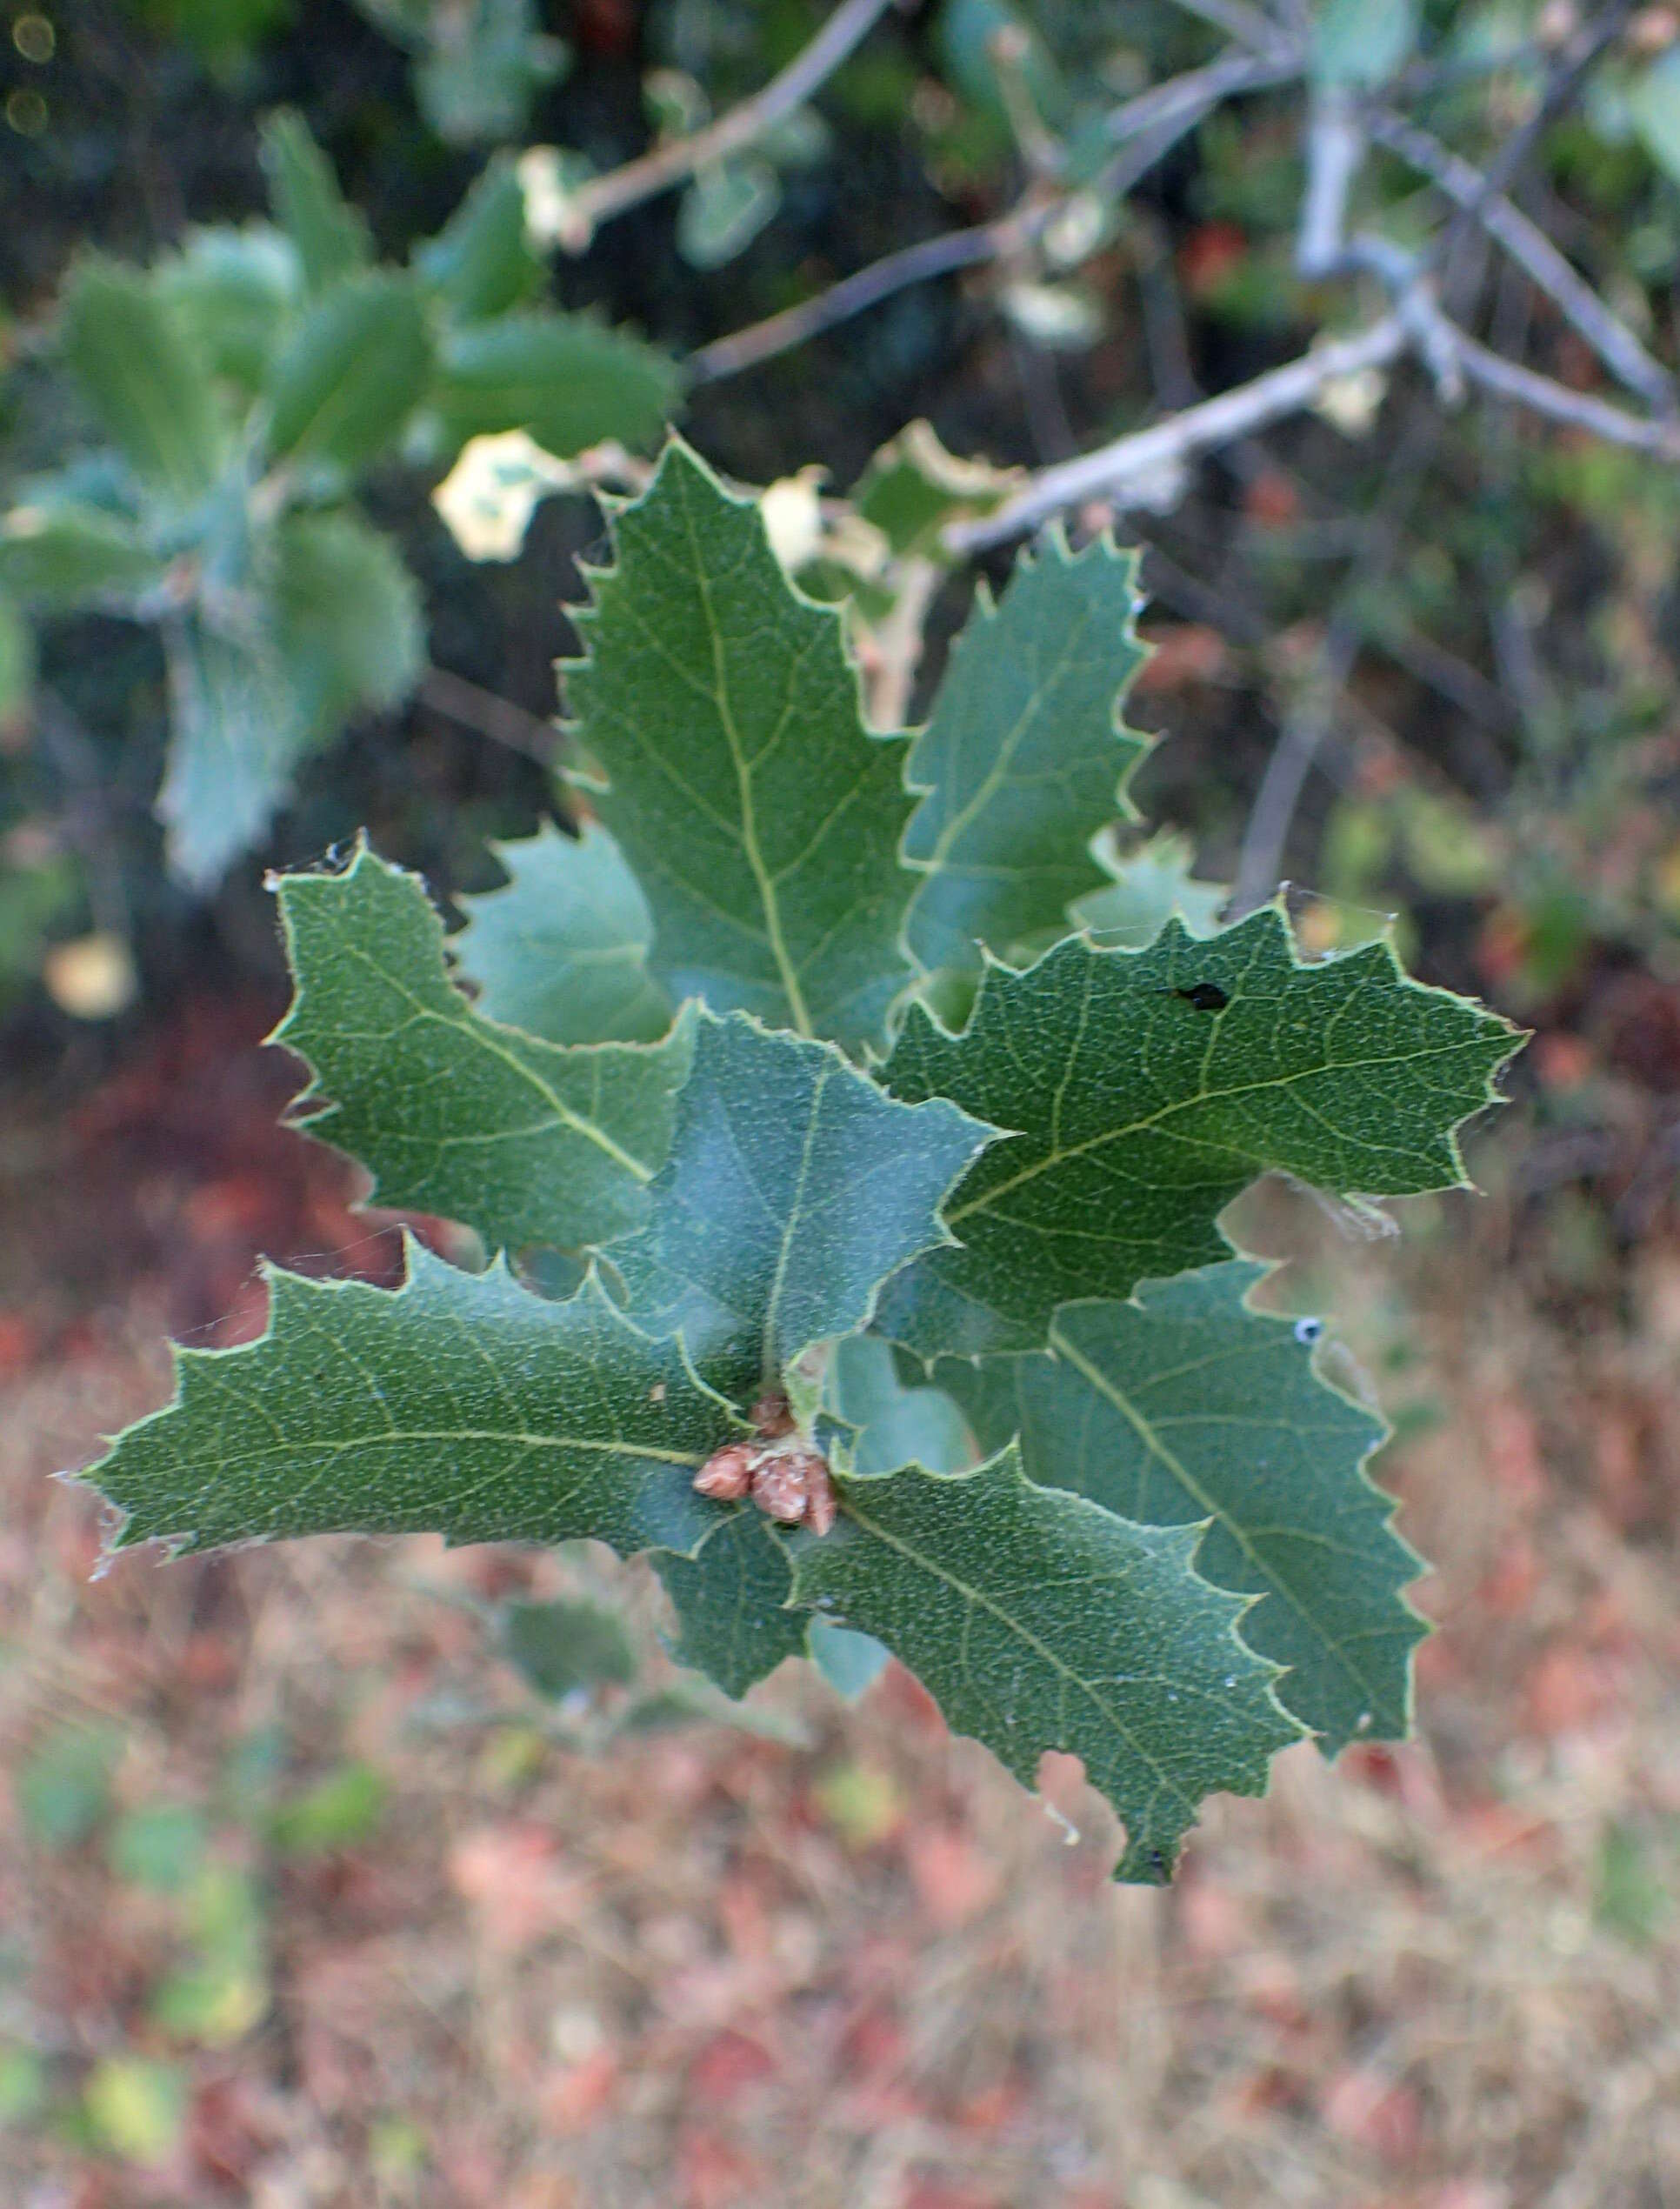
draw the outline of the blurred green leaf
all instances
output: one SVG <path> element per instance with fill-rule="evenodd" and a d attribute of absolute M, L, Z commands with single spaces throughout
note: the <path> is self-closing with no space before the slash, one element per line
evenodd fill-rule
<path fill-rule="evenodd" d="M 390 708 L 400 703 L 417 680 L 425 662 L 424 637 L 418 591 L 395 544 L 349 512 L 292 515 L 279 531 L 279 566 L 276 587 L 281 645 L 303 712 L 312 731 L 324 737 L 357 707 Z"/>
<path fill-rule="evenodd" d="M 113 1728 L 70 1725 L 48 1736 L 24 1759 L 16 1779 L 16 1800 L 26 1830 L 35 1843 L 53 1852 L 69 1849 L 88 1838 L 109 1812 L 111 1778 L 122 1748 L 122 1736 Z"/>
<path fill-rule="evenodd" d="M 0 584 L 17 598 L 50 613 L 108 601 L 125 602 L 159 585 L 167 572 L 167 563 L 150 549 L 135 526 L 99 509 L 66 502 L 17 506 L 0 521 Z"/>
<path fill-rule="evenodd" d="M 677 404 L 682 374 L 671 357 L 623 331 L 609 328 L 588 317 L 528 310 L 444 335 L 436 401 L 454 445 L 477 435 L 523 429 L 548 451 L 565 457 L 610 437 L 637 448 L 652 444 Z"/>
<path fill-rule="evenodd" d="M 1416 47 L 1419 25 L 1418 0 L 1319 0 L 1313 24 L 1310 64 L 1314 78 L 1320 85 L 1372 89 L 1390 80 L 1410 57 Z"/>
<path fill-rule="evenodd" d="M 63 303 L 62 350 L 104 429 L 138 477 L 170 499 L 185 504 L 201 499 L 215 483 L 226 451 L 225 434 L 208 362 L 157 284 L 133 270 L 90 256 L 77 263 L 66 283 Z"/>
<path fill-rule="evenodd" d="M 97 2066 L 83 2088 L 83 2108 L 94 2138 L 106 2151 L 139 2166 L 161 2164 L 174 2152 L 182 2136 L 187 2114 L 189 2094 L 186 2075 L 179 2066 L 137 2055 L 107 2057 Z"/>
<path fill-rule="evenodd" d="M 208 1839 L 203 1814 L 190 1804 L 165 1803 L 143 1806 L 123 1814 L 113 1827 L 106 1847 L 111 1871 L 117 1879 L 160 1892 L 173 1892 L 187 1887 L 197 1873 Z"/>
<path fill-rule="evenodd" d="M 176 2037 L 210 2047 L 232 2046 L 265 2016 L 270 2001 L 267 1927 L 261 1891 L 246 1871 L 228 1863 L 210 1863 L 199 1869 L 188 1899 L 187 1919 L 196 1953 L 193 1961 L 167 1976 L 155 1990 L 149 2009 L 154 2020 Z"/>
<path fill-rule="evenodd" d="M 271 410 L 269 439 L 271 453 L 293 464 L 325 463 L 352 471 L 361 469 L 397 440 L 427 386 L 432 363 L 430 341 L 417 287 L 408 277 L 383 271 L 347 278 L 316 304 L 290 337 L 273 363 L 265 385 Z"/>
<path fill-rule="evenodd" d="M 1627 110 L 1639 141 L 1670 179 L 1680 184 L 1680 47 L 1670 46 L 1633 83 L 1627 92 Z"/>
<path fill-rule="evenodd" d="M 215 71 L 228 71 L 248 61 L 258 43 L 292 19 L 295 0 L 124 0 L 125 8 L 156 32 L 178 39 Z"/>
<path fill-rule="evenodd" d="M 268 224 L 253 222 L 242 227 L 210 227 L 190 230 L 180 251 L 160 264 L 153 277 L 158 290 L 207 359 L 213 371 L 251 395 L 261 388 L 274 351 L 301 304 L 303 285 L 298 257 L 289 238 Z"/>
<path fill-rule="evenodd" d="M 442 230 L 416 250 L 415 265 L 455 317 L 466 323 L 502 315 L 522 302 L 541 284 L 543 267 L 527 243 L 524 194 L 513 161 L 500 155 L 482 173 Z"/>
<path fill-rule="evenodd" d="M 308 1857 L 348 1847 L 371 1838 L 384 1813 L 388 1791 L 383 1777 L 370 1764 L 349 1763 L 287 1800 L 274 1813 L 270 1828 L 276 1846 L 287 1856 Z"/>
<path fill-rule="evenodd" d="M 1671 1872 L 1667 1878 L 1654 1862 L 1645 1839 L 1626 1823 L 1610 1822 L 1600 1836 L 1593 1912 L 1599 1924 L 1637 1947 L 1649 1946 L 1670 1913 L 1677 1889 Z"/>
<path fill-rule="evenodd" d="M 24 2126 L 39 2112 L 47 2097 L 47 2078 L 45 2064 L 32 2050 L 15 2045 L 3 2045 L 0 2047 L 0 2132 Z"/>
<path fill-rule="evenodd" d="M 293 771 L 311 732 L 298 695 L 288 677 L 275 633 L 259 628 L 243 637 L 217 633 L 193 615 L 166 626 L 164 638 L 170 679 L 171 726 L 165 771 L 155 809 L 165 825 L 170 868 L 182 880 L 200 891 L 212 888 L 237 857 L 256 844 L 290 788 Z"/>
<path fill-rule="evenodd" d="M 331 164 L 299 114 L 280 110 L 268 118 L 261 131 L 260 155 L 275 217 L 297 250 L 306 289 L 311 295 L 322 293 L 338 280 L 370 264 L 374 254 L 365 219 L 345 202 Z"/>
<path fill-rule="evenodd" d="M 503 1653 L 537 1692 L 557 1701 L 580 1689 L 630 1683 L 637 1673 L 635 1646 L 621 1615 L 604 1605 L 582 1600 L 509 1601 L 498 1607 L 497 1632 Z"/>
<path fill-rule="evenodd" d="M 774 217 L 783 195 L 777 174 L 767 162 L 750 158 L 710 165 L 697 171 L 679 202 L 677 223 L 677 245 L 684 260 L 694 269 L 707 270 L 722 267 L 742 252 Z"/>
<path fill-rule="evenodd" d="M 17 719 L 26 708 L 35 677 L 36 659 L 33 632 L 20 604 L 10 596 L 0 592 L 0 731 Z M 0 535 L 0 575 L 4 572 L 4 537 Z"/>
<path fill-rule="evenodd" d="M 535 94 L 563 76 L 570 56 L 563 42 L 542 31 L 536 0 L 432 0 L 429 49 L 415 70 L 415 90 L 423 112 L 440 137 L 455 145 L 512 139 L 523 130 Z"/>

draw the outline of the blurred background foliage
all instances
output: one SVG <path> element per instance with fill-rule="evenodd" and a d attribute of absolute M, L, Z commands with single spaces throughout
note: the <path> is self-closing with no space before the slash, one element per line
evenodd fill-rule
<path fill-rule="evenodd" d="M 70 10 L 14 3 L 3 62 L 1 491 L 11 512 L 0 547 L 0 973 L 13 1016 L 40 1038 L 183 985 L 205 962 L 273 971 L 257 866 L 235 854 L 306 860 L 362 823 L 448 890 L 483 881 L 487 835 L 526 831 L 555 801 L 543 761 L 566 599 L 599 524 L 582 497 L 543 504 L 517 561 L 469 563 L 427 502 L 467 435 L 526 424 L 550 452 L 613 434 L 643 446 L 668 406 L 718 466 L 756 483 L 816 465 L 841 490 L 906 421 L 925 415 L 956 454 L 1041 464 L 1256 374 L 1344 317 L 1353 286 L 1300 277 L 1292 250 L 1303 180 L 1301 70 L 1219 103 L 1124 192 L 1103 170 L 1111 119 L 1147 89 L 1231 53 L 1221 15 L 1159 0 L 958 0 L 888 11 L 809 108 L 568 253 L 517 218 L 533 207 L 530 145 L 563 189 L 752 95 L 822 24 L 815 0 L 93 0 Z M 1303 713 L 1329 717 L 1288 840 L 1285 871 L 1337 901 L 1305 923 L 1327 943 L 1390 911 L 1442 978 L 1480 986 L 1525 1017 L 1566 1004 L 1601 967 L 1674 979 L 1680 839 L 1673 811 L 1676 470 L 1477 399 L 1454 415 L 1408 370 L 1216 456 L 1123 527 L 1150 547 L 1150 716 L 1173 733 L 1139 787 L 1151 816 L 1193 832 L 1207 874 L 1227 878 L 1270 749 Z M 1629 10 L 1554 117 L 1537 106 L 1580 12 L 1507 0 L 1324 3 L 1304 33 L 1314 81 L 1350 83 L 1473 164 L 1538 117 L 1515 197 L 1659 361 L 1670 354 L 1680 209 L 1680 49 L 1672 10 Z M 1067 202 L 1046 247 L 912 287 L 743 373 L 711 376 L 703 349 L 917 240 L 994 218 L 1037 185 Z M 101 341 L 133 361 L 139 315 L 158 345 L 183 322 L 220 389 L 190 392 L 159 363 L 166 416 L 203 415 L 204 443 L 183 485 L 92 369 Z M 1479 328 L 1576 389 L 1603 372 L 1546 296 L 1470 235 L 1457 281 Z M 1395 240 L 1421 237 L 1440 205 L 1427 178 L 1378 140 L 1359 211 Z M 363 412 L 324 448 L 300 424 L 347 380 Z M 961 576 L 935 608 L 936 637 L 960 613 Z"/>

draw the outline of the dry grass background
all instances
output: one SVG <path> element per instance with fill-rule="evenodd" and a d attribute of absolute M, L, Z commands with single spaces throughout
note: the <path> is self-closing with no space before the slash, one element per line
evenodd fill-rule
<path fill-rule="evenodd" d="M 13 1131 L 0 1330 L 0 2048 L 30 2057 L 37 2090 L 0 2132 L 0 2200 L 28 2209 L 436 2205 L 447 2209 L 1652 2209 L 1680 2201 L 1680 1628 L 1674 1540 L 1680 1483 L 1680 1238 L 1664 1213 L 1573 1297 L 1531 1248 L 1534 1208 L 1516 1193 L 1411 1209 L 1407 1245 L 1358 1243 L 1301 1201 L 1268 1198 L 1250 1231 L 1292 1262 L 1279 1293 L 1321 1297 L 1403 1424 L 1380 1468 L 1433 1572 L 1418 1593 L 1443 1628 L 1423 1653 L 1414 1745 L 1282 1759 L 1268 1802 L 1217 1804 L 1170 1893 L 1112 1888 L 1113 1831 L 1070 1767 L 1046 1785 L 1078 1839 L 943 1727 L 915 1684 L 894 1671 L 854 1709 L 789 1667 L 752 1701 L 763 1734 L 712 1723 L 637 1736 L 595 1758 L 557 1745 L 470 1612 L 475 1598 L 579 1584 L 577 1560 L 339 1541 L 166 1566 L 137 1557 L 97 1579 L 97 1512 L 86 1493 L 43 1478 L 166 1392 L 165 1326 L 235 1339 L 259 1318 L 245 1279 L 256 1249 L 388 1264 L 333 1159 L 269 1128 L 288 1081 L 214 1032 L 175 1042 L 73 1122 Z M 170 2032 L 155 2002 L 186 1940 L 180 1900 L 112 1869 L 110 1821 L 159 1802 L 203 1807 L 211 1863 L 248 1871 L 262 1909 L 251 1984 L 215 2031 Z M 48 1847 L 23 1812 L 21 1776 L 43 1745 L 82 1723 L 117 1728 L 110 1811 L 72 1845 Z M 343 1845 L 287 1850 L 237 1760 L 252 1740 L 282 1742 L 282 1796 L 347 1767 L 376 1774 L 381 1799 Z M 147 2163 L 86 2118 L 88 2083 L 138 2057 L 182 2097 Z M 1514 1125 L 1483 1143 L 1484 1173 L 1532 1146 Z M 655 1594 L 635 1573 L 605 1566 L 650 1631 Z"/>

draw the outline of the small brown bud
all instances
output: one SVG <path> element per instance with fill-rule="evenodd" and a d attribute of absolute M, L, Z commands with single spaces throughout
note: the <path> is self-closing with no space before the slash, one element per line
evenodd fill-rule
<path fill-rule="evenodd" d="M 754 1502 L 766 1515 L 783 1525 L 803 1524 L 808 1512 L 811 1465 L 823 1464 L 810 1451 L 797 1449 L 771 1449 L 758 1455 L 750 1472 L 750 1492 Z"/>
<path fill-rule="evenodd" d="M 696 1476 L 692 1485 L 697 1492 L 716 1500 L 729 1502 L 739 1501 L 748 1495 L 757 1450 L 752 1443 L 743 1441 L 725 1445 L 711 1456 Z"/>

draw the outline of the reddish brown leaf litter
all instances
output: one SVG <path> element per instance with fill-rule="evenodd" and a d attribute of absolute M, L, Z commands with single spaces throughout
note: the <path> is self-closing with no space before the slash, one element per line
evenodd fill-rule
<path fill-rule="evenodd" d="M 1330 1769 L 1306 1746 L 1282 1759 L 1270 1800 L 1217 1805 L 1171 1892 L 1113 1890 L 1114 1828 L 1065 1759 L 1043 1776 L 1063 1825 L 943 1727 L 920 1688 L 895 1669 L 854 1709 L 788 1667 L 751 1704 L 801 1733 L 797 1745 L 714 1724 L 637 1734 L 586 1756 L 496 1656 L 473 1608 L 507 1595 L 615 1591 L 650 1652 L 663 1619 L 657 1588 L 604 1559 L 330 1541 L 165 1565 L 136 1556 L 100 1581 L 92 1501 L 43 1477 L 164 1393 L 163 1324 L 244 1328 L 257 1245 L 343 1271 L 390 1252 L 329 1154 L 260 1125 L 275 1102 L 249 1064 L 216 1093 L 210 1051 L 130 1073 L 76 1126 L 39 1130 L 62 1165 L 50 1198 L 20 1178 L 0 1299 L 0 2201 L 30 2209 L 1602 2209 L 1680 2198 L 1680 1633 L 1673 1596 L 1680 1438 L 1680 1234 L 1659 1211 L 1598 1291 L 1554 1272 L 1491 1158 L 1492 1198 L 1415 1211 L 1406 1247 L 1345 1239 L 1308 1205 L 1271 1200 L 1249 1225 L 1268 1248 L 1295 1251 L 1299 1307 L 1346 1309 L 1357 1367 L 1377 1374 L 1403 1437 L 1380 1463 L 1409 1535 L 1439 1562 L 1421 1593 L 1442 1630 L 1424 1652 L 1417 1743 L 1363 1748 Z M 162 1844 L 169 1813 L 196 1821 L 187 1884 Z M 63 1745 L 97 1749 L 94 1799 Z"/>

